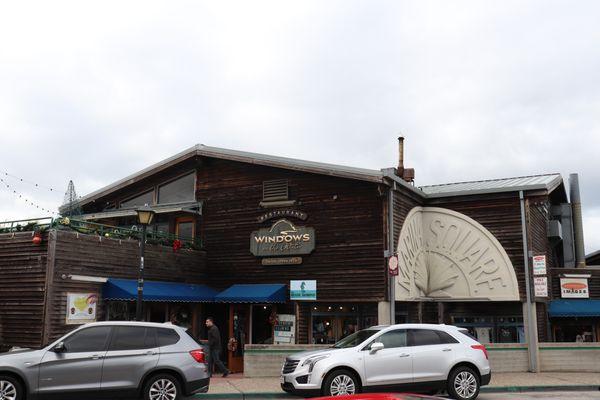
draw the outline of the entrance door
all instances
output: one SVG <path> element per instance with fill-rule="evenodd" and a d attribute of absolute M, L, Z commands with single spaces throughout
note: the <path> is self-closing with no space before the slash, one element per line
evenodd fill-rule
<path fill-rule="evenodd" d="M 228 341 L 228 342 L 235 338 L 235 344 L 229 345 L 227 349 L 228 359 L 228 367 L 230 371 L 235 373 L 239 372 L 243 372 L 243 360 L 244 346 L 249 343 L 249 339 L 248 335 L 250 323 L 250 308 L 251 306 L 243 304 L 234 304 L 230 306 Z"/>

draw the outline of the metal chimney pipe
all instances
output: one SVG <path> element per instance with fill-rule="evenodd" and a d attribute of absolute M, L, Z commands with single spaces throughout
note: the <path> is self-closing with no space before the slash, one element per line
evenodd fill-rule
<path fill-rule="evenodd" d="M 400 136 L 399 138 L 398 136 L 399 147 L 399 151 L 398 170 L 397 174 L 400 176 L 403 176 L 404 166 L 404 137 Z"/>
<path fill-rule="evenodd" d="M 585 261 L 585 255 L 584 242 L 583 229 L 582 214 L 580 193 L 578 176 L 577 172 L 569 175 L 569 181 L 570 199 L 572 210 L 574 235 L 575 247 L 576 268 L 585 268 L 586 264 Z"/>

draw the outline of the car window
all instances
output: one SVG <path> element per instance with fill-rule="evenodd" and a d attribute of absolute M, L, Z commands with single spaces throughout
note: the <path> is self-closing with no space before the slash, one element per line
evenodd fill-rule
<path fill-rule="evenodd" d="M 366 330 L 361 330 L 352 334 L 345 338 L 341 340 L 332 346 L 334 348 L 349 348 L 357 346 L 362 343 L 370 337 L 379 332 L 379 329 L 364 329 Z"/>
<path fill-rule="evenodd" d="M 109 348 L 109 351 L 111 351 L 145 349 L 156 347 L 156 332 L 154 328 L 149 328 L 137 326 L 116 326 Z"/>
<path fill-rule="evenodd" d="M 73 334 L 66 339 L 64 341 L 66 352 L 72 353 L 79 352 L 87 352 L 102 351 L 106 350 L 108 338 L 111 330 L 111 326 L 98 326 L 81 330 Z"/>
<path fill-rule="evenodd" d="M 179 335 L 173 329 L 163 328 L 157 328 L 157 336 L 158 344 L 160 347 L 172 345 L 177 343 L 180 339 Z"/>
<path fill-rule="evenodd" d="M 442 344 L 440 337 L 435 330 L 421 329 L 410 329 L 409 332 L 409 341 L 408 339 L 409 346 L 416 346 L 433 345 Z"/>
<path fill-rule="evenodd" d="M 407 333 L 405 329 L 401 329 L 387 332 L 379 337 L 372 342 L 380 342 L 384 345 L 384 349 L 396 348 L 405 347 L 407 346 Z"/>
<path fill-rule="evenodd" d="M 449 344 L 458 343 L 460 342 L 449 334 L 443 331 L 435 331 L 440 338 L 440 342 L 443 344 Z"/>

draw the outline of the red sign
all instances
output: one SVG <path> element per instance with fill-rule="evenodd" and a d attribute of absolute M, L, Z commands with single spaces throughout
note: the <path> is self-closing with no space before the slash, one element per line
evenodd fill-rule
<path fill-rule="evenodd" d="M 397 276 L 398 274 L 398 257 L 394 255 L 395 256 L 391 256 L 388 260 L 388 266 L 389 274 L 393 276 Z"/>

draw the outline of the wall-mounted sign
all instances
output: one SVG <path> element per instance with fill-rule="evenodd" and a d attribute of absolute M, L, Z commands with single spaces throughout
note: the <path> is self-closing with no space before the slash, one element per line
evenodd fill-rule
<path fill-rule="evenodd" d="M 317 300 L 317 280 L 291 280 L 290 283 L 290 300 Z"/>
<path fill-rule="evenodd" d="M 588 278 L 560 278 L 561 298 L 589 298 Z"/>
<path fill-rule="evenodd" d="M 96 321 L 96 307 L 98 299 L 98 295 L 95 293 L 68 293 L 67 296 L 66 324 L 82 324 Z"/>
<path fill-rule="evenodd" d="M 274 344 L 295 344 L 295 315 L 287 314 L 279 314 L 277 320 L 276 324 L 274 326 Z"/>
<path fill-rule="evenodd" d="M 535 297 L 548 297 L 548 286 L 547 277 L 534 277 L 534 293 Z"/>
<path fill-rule="evenodd" d="M 299 219 L 304 221 L 308 218 L 308 214 L 304 212 L 296 210 L 273 210 L 261 215 L 257 218 L 258 222 L 264 222 L 271 219 L 278 218 L 287 217 L 291 217 Z"/>
<path fill-rule="evenodd" d="M 279 257 L 275 258 L 262 258 L 261 262 L 263 266 L 282 265 L 298 265 L 302 264 L 302 257 Z"/>
<path fill-rule="evenodd" d="M 313 227 L 297 227 L 289 221 L 285 219 L 280 219 L 273 224 L 270 228 L 265 228 L 252 232 L 250 240 L 250 251 L 256 256 L 281 256 L 309 254 L 315 249 L 315 233 Z"/>
<path fill-rule="evenodd" d="M 540 255 L 536 256 L 533 256 L 533 275 L 535 276 L 542 275 L 546 275 L 546 256 L 544 255 Z"/>
<path fill-rule="evenodd" d="M 389 274 L 392 276 L 397 276 L 398 274 L 398 266 L 399 264 L 398 257 L 394 255 L 395 256 L 391 256 L 388 260 L 388 266 Z"/>

